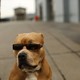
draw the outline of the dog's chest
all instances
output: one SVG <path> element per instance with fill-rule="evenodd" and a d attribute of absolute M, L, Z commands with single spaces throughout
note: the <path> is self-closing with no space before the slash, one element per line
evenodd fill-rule
<path fill-rule="evenodd" d="M 36 78 L 35 74 L 29 74 L 27 78 L 24 80 L 37 80 L 37 76 Z"/>

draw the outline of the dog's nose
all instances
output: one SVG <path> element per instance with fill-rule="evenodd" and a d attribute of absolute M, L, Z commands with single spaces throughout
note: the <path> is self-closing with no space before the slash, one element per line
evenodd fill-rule
<path fill-rule="evenodd" d="M 18 57 L 20 59 L 24 59 L 22 60 L 26 59 L 26 55 L 27 57 L 26 53 L 23 52 L 19 54 Z"/>

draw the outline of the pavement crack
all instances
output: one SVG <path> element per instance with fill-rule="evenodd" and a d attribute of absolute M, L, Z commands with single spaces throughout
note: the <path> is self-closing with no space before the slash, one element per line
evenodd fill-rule
<path fill-rule="evenodd" d="M 45 47 L 46 52 L 47 52 L 50 57 L 50 58 L 55 66 L 59 72 L 63 79 L 63 80 L 67 80 L 66 79 L 64 75 L 57 65 L 55 61 L 50 54 L 47 48 Z"/>
<path fill-rule="evenodd" d="M 64 45 L 64 41 L 63 43 L 60 39 L 49 32 L 48 33 L 53 36 L 54 36 L 55 39 L 68 49 L 73 53 L 77 55 L 75 56 L 78 56 L 80 59 L 80 55 L 78 55 L 76 51 L 72 50 L 70 47 L 65 44 Z"/>

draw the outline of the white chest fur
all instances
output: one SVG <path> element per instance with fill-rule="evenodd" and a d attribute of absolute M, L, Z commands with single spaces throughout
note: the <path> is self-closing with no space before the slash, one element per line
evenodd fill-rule
<path fill-rule="evenodd" d="M 37 80 L 37 77 L 32 73 L 30 74 L 29 74 L 27 78 L 24 80 Z"/>

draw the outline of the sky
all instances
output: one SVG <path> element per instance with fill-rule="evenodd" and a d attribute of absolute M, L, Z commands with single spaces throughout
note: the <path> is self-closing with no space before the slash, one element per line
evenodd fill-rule
<path fill-rule="evenodd" d="M 7 17 L 11 17 L 14 16 L 14 9 L 18 7 L 21 7 L 26 8 L 26 12 L 29 13 L 35 13 L 35 0 L 1 0 L 1 18 Z"/>

